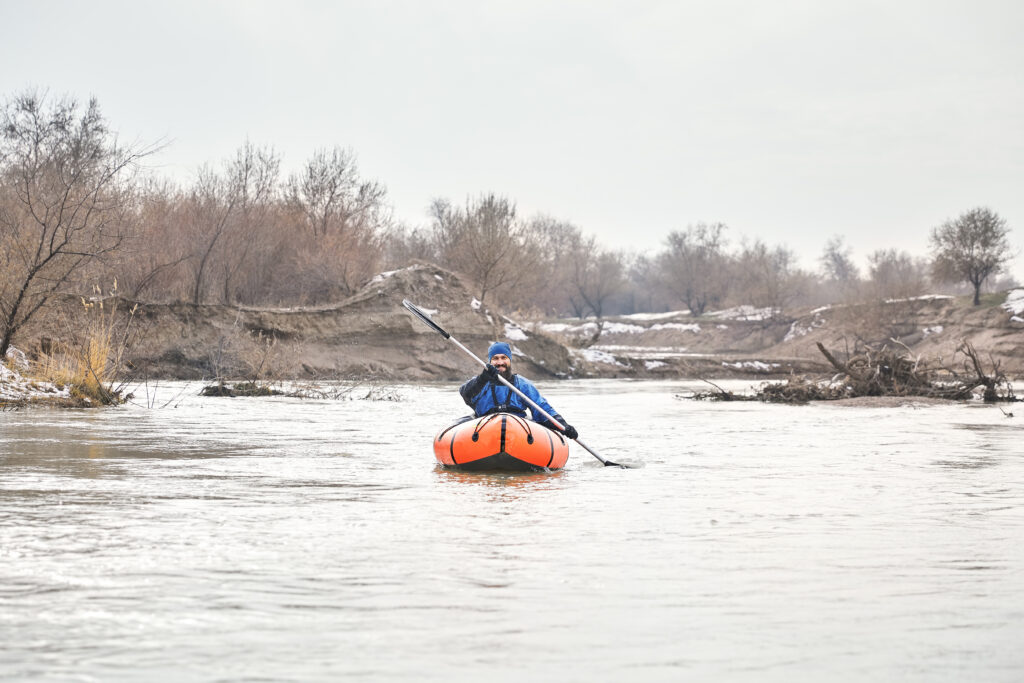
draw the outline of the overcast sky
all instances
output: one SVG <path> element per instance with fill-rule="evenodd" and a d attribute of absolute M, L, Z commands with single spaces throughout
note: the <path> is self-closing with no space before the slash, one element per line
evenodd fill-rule
<path fill-rule="evenodd" d="M 844 235 L 860 261 L 873 249 L 895 247 L 924 256 L 930 228 L 974 206 L 988 206 L 1010 221 L 1014 246 L 1024 245 L 1024 8 L 1020 1 L 643 1 L 391 1 L 229 2 L 216 0 L 160 2 L 0 0 L 0 93 L 5 97 L 33 86 L 86 98 L 93 94 L 121 138 L 170 143 L 153 161 L 167 174 L 187 183 L 202 163 L 220 163 L 246 140 L 275 147 L 288 171 L 298 168 L 317 148 L 339 145 L 356 152 L 362 176 L 385 184 L 396 216 L 410 225 L 424 224 L 430 200 L 441 196 L 459 202 L 487 191 L 509 196 L 525 216 L 542 213 L 574 223 L 609 246 L 656 250 L 668 232 L 700 221 L 724 221 L 735 240 L 743 235 L 790 247 L 812 268 L 830 235 Z M 1024 257 L 1011 268 L 1024 279 Z"/>

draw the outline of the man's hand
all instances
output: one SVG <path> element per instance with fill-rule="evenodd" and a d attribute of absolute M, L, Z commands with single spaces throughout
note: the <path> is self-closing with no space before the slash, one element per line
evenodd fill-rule
<path fill-rule="evenodd" d="M 498 380 L 499 373 L 495 366 L 487 364 L 485 369 L 482 374 L 486 376 L 488 380 L 493 382 L 497 382 Z"/>
<path fill-rule="evenodd" d="M 573 440 L 577 439 L 579 435 L 577 431 L 573 426 L 566 424 L 564 433 L 568 438 Z"/>

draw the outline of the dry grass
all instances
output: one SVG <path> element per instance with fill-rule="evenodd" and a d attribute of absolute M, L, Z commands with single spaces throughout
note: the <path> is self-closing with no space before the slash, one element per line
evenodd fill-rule
<path fill-rule="evenodd" d="M 65 326 L 69 331 L 65 341 L 55 341 L 50 347 L 48 353 L 42 353 L 34 363 L 32 374 L 35 378 L 68 388 L 73 398 L 103 405 L 123 403 L 120 390 L 124 387 L 116 385 L 121 371 L 136 307 L 123 315 L 119 313 L 116 299 L 104 299 L 102 290 L 97 286 L 93 297 L 81 299 L 84 314 L 75 326 L 65 320 Z M 116 280 L 109 296 L 116 294 Z"/>

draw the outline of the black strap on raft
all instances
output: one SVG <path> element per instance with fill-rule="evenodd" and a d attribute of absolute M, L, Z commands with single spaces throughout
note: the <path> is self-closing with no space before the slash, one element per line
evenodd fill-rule
<path fill-rule="evenodd" d="M 473 442 L 477 442 L 479 438 L 479 433 L 481 429 L 482 429 L 493 420 L 499 416 L 496 414 L 491 414 L 485 419 L 478 421 L 474 429 L 471 439 Z"/>
<path fill-rule="evenodd" d="M 515 415 L 511 415 L 521 427 L 523 427 L 527 433 L 527 443 L 532 445 L 534 442 L 534 438 L 531 426 L 531 422 L 522 417 Z"/>
<path fill-rule="evenodd" d="M 446 428 L 438 435 L 437 440 L 438 442 L 442 441 L 444 435 L 456 427 L 462 424 L 471 420 L 476 419 L 476 415 L 470 415 L 460 418 L 455 422 Z"/>

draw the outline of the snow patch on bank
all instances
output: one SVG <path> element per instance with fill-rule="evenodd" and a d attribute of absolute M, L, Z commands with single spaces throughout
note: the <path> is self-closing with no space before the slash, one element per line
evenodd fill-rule
<path fill-rule="evenodd" d="M 934 325 L 936 326 L 927 327 L 922 330 L 924 336 L 926 337 L 935 334 L 941 334 L 945 328 L 941 325 Z"/>
<path fill-rule="evenodd" d="M 695 333 L 699 333 L 701 329 L 700 325 L 696 323 L 660 323 L 651 326 L 647 331 L 673 330 L 690 332 Z"/>
<path fill-rule="evenodd" d="M 70 392 L 68 388 L 59 388 L 51 383 L 26 379 L 19 370 L 26 370 L 29 365 L 24 353 L 12 346 L 7 353 L 7 360 L 13 367 L 0 363 L 0 400 L 9 401 L 17 401 L 47 398 L 70 398 Z"/>
<path fill-rule="evenodd" d="M 581 324 L 557 323 L 539 323 L 537 326 L 541 332 L 551 334 L 564 334 L 578 336 L 584 336 L 592 337 L 597 331 L 597 324 L 593 322 L 588 322 Z"/>
<path fill-rule="evenodd" d="M 614 355 L 606 351 L 591 348 L 573 351 L 589 362 L 594 363 L 613 365 L 621 367 L 628 367 L 617 360 Z"/>
<path fill-rule="evenodd" d="M 602 335 L 627 334 L 632 335 L 669 330 L 696 333 L 701 332 L 701 326 L 696 323 L 657 323 L 648 327 L 627 323 L 610 321 L 605 323 L 602 329 Z M 580 324 L 558 323 L 541 323 L 537 325 L 542 332 L 558 334 L 567 334 L 579 336 L 592 336 L 598 332 L 598 325 L 593 321 Z"/>
<path fill-rule="evenodd" d="M 524 331 L 517 324 L 506 322 L 504 326 L 506 339 L 513 341 L 524 341 L 528 339 L 528 337 Z"/>
<path fill-rule="evenodd" d="M 763 308 L 757 308 L 751 305 L 742 305 L 718 311 L 714 311 L 707 314 L 707 317 L 731 320 L 762 321 L 771 319 L 773 313 L 773 309 L 769 307 Z"/>
<path fill-rule="evenodd" d="M 956 298 L 950 295 L 920 295 L 922 296 L 896 299 L 886 299 L 884 303 L 899 303 L 915 301 L 953 300 L 952 299 Z"/>
<path fill-rule="evenodd" d="M 663 359 L 683 357 L 702 357 L 706 354 L 688 352 L 686 347 L 660 346 L 645 346 L 602 344 L 590 348 L 605 351 L 612 354 L 619 354 L 634 358 Z"/>
<path fill-rule="evenodd" d="M 743 361 L 739 362 L 722 362 L 722 366 L 740 370 L 751 370 L 759 372 L 770 372 L 774 369 L 780 367 L 780 363 L 767 363 L 760 361 Z"/>
<path fill-rule="evenodd" d="M 1016 322 L 1024 322 L 1019 316 L 1024 312 L 1024 289 L 1016 289 L 1008 292 L 1005 303 L 1002 304 L 1002 308 L 1008 311 L 1013 316 L 1012 320 Z"/>
<path fill-rule="evenodd" d="M 632 324 L 616 322 L 606 322 L 603 328 L 602 334 L 634 334 L 646 332 L 648 328 L 641 326 Z"/>
<path fill-rule="evenodd" d="M 824 319 L 816 312 L 811 321 L 804 326 L 799 320 L 793 322 L 784 338 L 785 342 L 791 341 L 795 338 L 805 336 L 815 329 L 823 327 L 826 323 Z"/>
<path fill-rule="evenodd" d="M 382 282 L 400 272 L 406 269 L 399 269 L 395 270 L 382 272 L 378 274 L 371 279 L 369 284 L 377 284 Z"/>
<path fill-rule="evenodd" d="M 691 315 L 689 310 L 683 310 L 681 311 L 673 311 L 662 313 L 638 313 L 621 316 L 620 317 L 624 319 L 638 321 L 651 321 L 668 319 L 671 318 Z"/>

